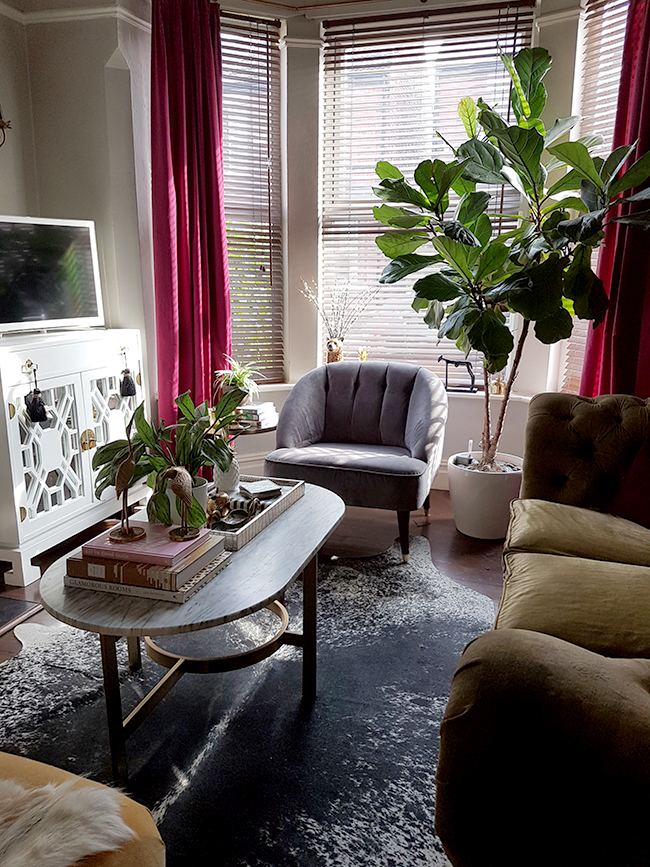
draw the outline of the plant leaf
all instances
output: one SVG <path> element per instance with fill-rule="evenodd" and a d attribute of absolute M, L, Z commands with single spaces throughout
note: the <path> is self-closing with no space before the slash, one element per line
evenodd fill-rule
<path fill-rule="evenodd" d="M 385 225 L 408 229 L 426 225 L 430 217 L 424 215 L 415 213 L 402 208 L 396 208 L 385 204 L 373 207 L 373 215 L 377 220 Z"/>
<path fill-rule="evenodd" d="M 536 321 L 534 327 L 535 335 L 540 342 L 548 345 L 555 343 L 562 339 L 566 339 L 571 335 L 573 328 L 572 318 L 568 311 L 562 306 L 549 317 Z"/>
<path fill-rule="evenodd" d="M 491 143 L 473 139 L 462 144 L 458 150 L 459 156 L 469 160 L 464 169 L 464 176 L 478 183 L 495 184 L 503 184 L 505 180 L 501 172 L 504 163 L 502 155 Z"/>
<path fill-rule="evenodd" d="M 626 161 L 631 155 L 636 147 L 636 143 L 628 146 L 622 146 L 615 149 L 607 158 L 602 165 L 600 173 L 607 188 L 614 180 L 618 172 Z"/>
<path fill-rule="evenodd" d="M 373 187 L 373 191 L 377 197 L 384 201 L 398 203 L 405 203 L 415 205 L 430 210 L 430 202 L 419 191 L 414 189 L 403 180 L 395 180 L 387 178 L 381 181 L 380 187 Z"/>
<path fill-rule="evenodd" d="M 441 302 L 455 300 L 461 293 L 461 288 L 456 282 L 439 272 L 425 276 L 419 280 L 414 284 L 413 289 L 418 297 L 429 300 L 436 300 Z"/>
<path fill-rule="evenodd" d="M 548 149 L 550 153 L 574 168 L 582 177 L 590 180 L 599 191 L 603 190 L 603 182 L 595 165 L 593 159 L 584 145 L 577 141 L 575 142 L 565 142 Z"/>
<path fill-rule="evenodd" d="M 525 186 L 527 180 L 529 186 L 533 186 L 537 178 L 541 157 L 544 147 L 544 138 L 534 129 L 523 129 L 519 127 L 509 127 L 503 130 L 495 131 L 494 136 L 497 140 L 500 149 L 524 181 Z"/>
<path fill-rule="evenodd" d="M 417 249 L 429 241 L 429 237 L 425 235 L 406 234 L 405 233 L 386 233 L 376 237 L 375 242 L 377 245 L 386 256 L 393 259 L 405 255 L 412 253 Z"/>
<path fill-rule="evenodd" d="M 650 177 L 650 151 L 648 151 L 627 171 L 616 181 L 609 186 L 609 195 L 612 196 L 640 185 Z"/>
<path fill-rule="evenodd" d="M 645 230 L 650 229 L 650 209 L 632 214 L 613 218 L 611 222 L 617 222 Z"/>
<path fill-rule="evenodd" d="M 459 203 L 456 213 L 456 220 L 462 223 L 466 226 L 471 226 L 486 209 L 491 198 L 490 194 L 484 191 L 473 192 L 464 197 Z"/>
<path fill-rule="evenodd" d="M 495 240 L 489 244 L 484 250 L 481 255 L 478 268 L 476 274 L 476 282 L 482 280 L 487 276 L 502 268 L 508 259 L 509 249 L 506 245 Z"/>
<path fill-rule="evenodd" d="M 475 101 L 470 97 L 465 97 L 460 100 L 458 107 L 458 114 L 464 126 L 468 138 L 475 138 L 477 133 L 477 109 Z"/>
<path fill-rule="evenodd" d="M 473 275 L 471 267 L 471 256 L 475 260 L 479 253 L 479 248 L 473 247 L 468 247 L 464 244 L 445 236 L 435 236 L 431 240 L 434 247 L 443 258 L 455 271 L 469 282 L 473 281 Z M 475 252 L 476 255 L 471 255 Z"/>
<path fill-rule="evenodd" d="M 484 354 L 487 368 L 491 372 L 496 372 L 505 366 L 509 354 L 515 346 L 512 333 L 505 323 L 502 315 L 491 307 L 479 312 L 479 314 L 467 328 L 467 337 L 472 347 Z"/>
<path fill-rule="evenodd" d="M 441 262 L 441 256 L 426 257 L 416 254 L 409 254 L 392 260 L 384 269 L 379 280 L 380 283 L 386 283 L 390 284 L 398 281 L 410 274 L 421 270 L 426 267 Z"/>
<path fill-rule="evenodd" d="M 573 128 L 580 120 L 580 116 L 570 116 L 565 118 L 557 119 L 556 120 L 551 128 L 546 132 L 544 140 L 547 148 L 554 142 Z"/>
<path fill-rule="evenodd" d="M 403 179 L 403 175 L 399 169 L 388 162 L 384 161 L 379 161 L 376 166 L 375 170 L 380 179 L 390 178 L 398 180 Z"/>

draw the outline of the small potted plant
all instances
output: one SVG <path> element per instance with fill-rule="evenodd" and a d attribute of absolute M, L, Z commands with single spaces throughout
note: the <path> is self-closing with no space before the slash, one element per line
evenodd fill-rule
<path fill-rule="evenodd" d="M 214 371 L 214 400 L 216 401 L 218 397 L 222 397 L 230 391 L 237 390 L 242 393 L 240 405 L 259 395 L 259 386 L 255 377 L 265 378 L 260 372 L 254 369 L 252 364 L 244 364 L 227 355 L 225 357 L 230 367 Z"/>
<path fill-rule="evenodd" d="M 174 400 L 181 414 L 178 423 L 166 427 L 164 420 L 156 427 L 146 420 L 142 403 L 136 408 L 133 419 L 136 432 L 129 443 L 125 440 L 116 440 L 98 448 L 93 458 L 93 469 L 98 471 L 95 483 L 95 494 L 98 498 L 106 488 L 115 484 L 119 468 L 131 452 L 133 457 L 134 467 L 129 486 L 145 477 L 153 492 L 147 504 L 149 521 L 170 525 L 172 521 L 172 504 L 167 493 L 170 468 L 185 467 L 192 477 L 193 500 L 187 514 L 187 524 L 191 527 L 200 527 L 206 523 L 207 481 L 200 474 L 203 467 L 214 467 L 222 471 L 228 470 L 234 456 L 227 440 L 219 436 L 235 419 L 235 410 L 243 398 L 242 390 L 235 389 L 222 397 L 210 413 L 207 400 L 196 408 L 188 391 Z M 180 511 L 177 503 L 176 522 Z"/>
<path fill-rule="evenodd" d="M 386 161 L 376 165 L 381 184 L 373 190 L 385 204 L 374 209 L 374 217 L 391 229 L 376 240 L 379 247 L 390 260 L 379 281 L 391 284 L 416 273 L 414 309 L 424 312 L 424 322 L 465 351 L 478 350 L 484 357 L 485 411 L 479 459 L 462 466 L 454 456 L 448 460 L 451 498 L 457 527 L 468 535 L 496 539 L 506 534 L 508 508 L 502 509 L 506 524 L 495 532 L 493 517 L 496 513 L 494 484 L 488 484 L 485 505 L 477 493 L 479 477 L 506 477 L 497 452 L 507 407 L 529 331 L 547 345 L 571 335 L 573 315 L 599 324 L 604 318 L 609 301 L 604 286 L 591 269 L 591 253 L 602 241 L 606 222 L 617 221 L 641 228 L 650 228 L 650 210 L 617 216 L 620 203 L 650 201 L 650 188 L 628 196 L 626 192 L 643 184 L 650 175 L 650 152 L 624 171 L 637 143 L 615 149 L 605 160 L 589 153 L 598 140 L 556 143 L 579 121 L 578 117 L 558 119 L 548 131 L 540 118 L 547 99 L 542 80 L 553 62 L 545 48 L 535 48 L 500 57 L 511 77 L 510 112 L 502 116 L 483 100 L 465 97 L 458 108 L 468 139 L 457 146 L 450 145 L 452 160 L 424 159 L 414 171 L 416 186 L 409 185 L 400 170 Z M 523 207 L 512 229 L 499 235 L 503 214 L 488 214 L 489 193 L 479 186 L 509 184 L 520 194 Z M 494 429 L 490 417 L 490 376 L 506 369 L 507 374 L 500 412 Z M 506 319 L 508 313 L 521 316 L 516 345 Z M 455 495 L 454 478 L 463 475 L 467 504 Z M 550 170 L 560 171 L 559 179 L 547 185 Z M 451 191 L 458 197 L 453 212 L 449 212 Z"/>

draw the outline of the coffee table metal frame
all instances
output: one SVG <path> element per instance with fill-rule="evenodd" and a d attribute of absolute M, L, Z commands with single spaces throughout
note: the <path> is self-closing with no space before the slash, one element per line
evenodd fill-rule
<path fill-rule="evenodd" d="M 229 671 L 257 663 L 276 652 L 283 645 L 302 647 L 302 701 L 312 702 L 316 697 L 318 551 L 342 519 L 345 509 L 343 501 L 330 491 L 307 484 L 304 496 L 240 550 L 234 553 L 228 566 L 190 600 L 183 604 L 169 603 L 63 587 L 66 558 L 62 558 L 50 567 L 41 580 L 40 592 L 44 608 L 57 619 L 75 627 L 99 634 L 113 775 L 121 784 L 128 780 L 126 740 L 186 672 L 209 673 Z M 225 657 L 199 658 L 176 655 L 158 646 L 152 637 L 206 629 L 236 620 L 263 608 L 270 610 L 280 620 L 278 632 L 262 645 L 240 654 Z M 123 718 L 115 643 L 124 635 L 127 639 L 130 667 L 137 668 L 141 663 L 140 638 L 144 638 L 146 654 L 169 670 L 127 717 Z M 301 573 L 303 577 L 303 632 L 288 632 L 288 614 L 280 601 L 285 591 Z"/>

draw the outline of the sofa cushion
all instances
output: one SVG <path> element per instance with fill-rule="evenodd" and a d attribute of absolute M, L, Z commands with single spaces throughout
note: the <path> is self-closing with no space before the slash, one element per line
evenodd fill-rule
<path fill-rule="evenodd" d="M 429 490 L 430 476 L 428 464 L 412 457 L 406 449 L 390 446 L 322 442 L 299 448 L 280 448 L 269 454 L 265 461 L 265 474 L 273 477 L 298 478 L 333 491 L 343 498 L 346 504 L 397 510 L 414 510 L 421 506 Z"/>
<path fill-rule="evenodd" d="M 510 509 L 511 518 L 504 548 L 505 553 L 514 551 L 546 553 L 640 565 L 650 567 L 650 530 L 628 520 L 588 509 L 536 499 L 520 499 L 512 501 Z"/>
<path fill-rule="evenodd" d="M 504 555 L 504 585 L 494 629 L 511 628 L 526 629 L 552 635 L 592 651 L 613 657 L 650 657 L 650 567 L 532 552 L 509 552 Z"/>

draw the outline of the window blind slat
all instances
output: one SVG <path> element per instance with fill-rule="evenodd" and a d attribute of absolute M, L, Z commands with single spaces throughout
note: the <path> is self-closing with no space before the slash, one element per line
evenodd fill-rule
<path fill-rule="evenodd" d="M 245 16 L 221 12 L 221 29 L 223 102 L 224 197 L 230 281 L 233 356 L 241 363 L 250 363 L 265 376 L 266 382 L 282 382 L 284 377 L 283 322 L 283 278 L 281 220 L 280 77 L 279 22 L 259 20 Z"/>
<path fill-rule="evenodd" d="M 603 143 L 592 151 L 593 155 L 606 156 L 611 151 L 615 120 L 625 32 L 629 0 L 587 0 L 581 42 L 581 56 L 582 74 L 580 84 L 580 104 L 579 113 L 582 117 L 576 137 L 597 134 L 603 136 Z M 560 381 L 560 391 L 578 395 L 589 323 L 576 317 L 572 334 L 566 343 Z M 598 251 L 593 256 L 592 267 L 596 267 Z"/>
<path fill-rule="evenodd" d="M 353 291 L 376 286 L 387 260 L 375 244 L 376 237 L 389 229 L 372 219 L 373 207 L 382 204 L 371 191 L 379 183 L 373 168 L 380 159 L 397 165 L 413 184 L 413 172 L 422 158 L 452 159 L 449 149 L 434 133 L 439 130 L 456 146 L 466 138 L 456 107 L 463 96 L 482 97 L 496 107 L 508 106 L 509 78 L 499 59 L 499 48 L 514 53 L 531 42 L 532 18 L 531 7 L 510 8 L 493 6 L 438 10 L 434 16 L 403 16 L 394 20 L 326 22 L 323 70 L 323 101 L 321 267 L 321 290 L 326 308 L 336 288 L 348 281 Z M 438 342 L 436 332 L 428 330 L 412 307 L 412 284 L 426 271 L 392 285 L 383 284 L 368 310 L 359 318 L 345 339 L 346 357 L 353 357 L 360 348 L 368 347 L 371 359 L 402 360 L 422 364 L 444 377 L 445 367 L 439 356 L 465 362 L 465 356 L 450 339 Z M 496 213 L 518 214 L 520 206 L 517 193 L 493 188 L 492 210 Z M 449 366 L 450 386 L 467 385 L 466 368 Z M 473 363 L 478 385 L 482 384 L 482 357 L 473 352 L 468 359 Z M 425 246 L 416 252 L 433 252 Z"/>

